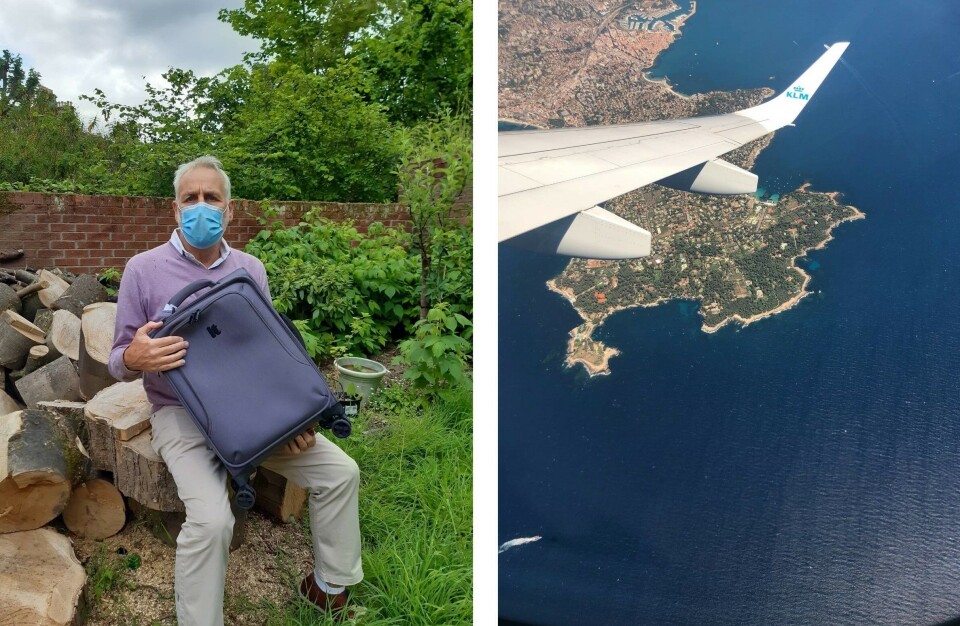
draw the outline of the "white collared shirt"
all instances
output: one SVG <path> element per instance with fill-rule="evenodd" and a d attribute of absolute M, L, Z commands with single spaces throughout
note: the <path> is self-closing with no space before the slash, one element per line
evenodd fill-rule
<path fill-rule="evenodd" d="M 177 233 L 178 229 L 174 229 L 171 237 L 170 242 L 177 250 L 181 255 L 199 265 L 206 267 L 189 252 L 184 247 Z M 214 269 L 226 260 L 232 249 L 222 237 L 221 239 L 220 256 L 208 269 Z"/>

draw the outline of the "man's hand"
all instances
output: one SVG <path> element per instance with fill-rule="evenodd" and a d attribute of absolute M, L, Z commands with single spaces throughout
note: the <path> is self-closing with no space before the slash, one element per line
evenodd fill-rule
<path fill-rule="evenodd" d="M 148 372 L 157 372 L 170 370 L 183 366 L 188 343 L 179 337 L 171 336 L 154 339 L 148 336 L 149 332 L 164 325 L 162 321 L 149 321 L 138 329 L 131 343 L 125 350 L 123 356 L 124 365 L 130 370 Z"/>
<path fill-rule="evenodd" d="M 316 442 L 315 435 L 311 429 L 308 429 L 299 434 L 292 440 L 285 444 L 285 450 L 291 454 L 297 454 L 314 446 Z"/>

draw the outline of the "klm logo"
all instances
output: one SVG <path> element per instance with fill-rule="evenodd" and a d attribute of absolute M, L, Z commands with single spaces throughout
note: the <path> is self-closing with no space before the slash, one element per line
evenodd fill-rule
<path fill-rule="evenodd" d="M 809 99 L 809 95 L 804 93 L 804 87 L 797 86 L 792 88 L 794 89 L 786 93 L 786 98 L 796 99 L 805 101 Z"/>

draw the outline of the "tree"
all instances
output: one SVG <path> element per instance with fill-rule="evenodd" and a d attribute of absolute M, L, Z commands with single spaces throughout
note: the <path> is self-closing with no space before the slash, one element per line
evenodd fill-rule
<path fill-rule="evenodd" d="M 0 116 L 6 116 L 13 108 L 29 106 L 36 98 L 41 87 L 40 82 L 40 74 L 34 69 L 24 72 L 20 55 L 14 55 L 8 50 L 3 50 L 0 60 Z M 52 103 L 55 104 L 55 97 Z"/>
<path fill-rule="evenodd" d="M 356 55 L 366 69 L 374 76 L 372 97 L 385 106 L 394 120 L 407 125 L 430 119 L 446 109 L 458 114 L 468 113 L 472 102 L 472 3 L 468 0 L 406 0 L 392 21 L 380 23 L 375 35 L 362 38 L 356 44 Z"/>
<path fill-rule="evenodd" d="M 218 18 L 229 24 L 239 33 L 262 41 L 261 52 L 253 56 L 260 61 L 277 60 L 298 65 L 304 72 L 319 73 L 335 65 L 348 55 L 351 46 L 366 28 L 388 8 L 389 3 L 378 0 L 351 0 L 346 2 L 335 0 L 245 0 L 243 9 L 221 9 Z"/>
<path fill-rule="evenodd" d="M 412 225 L 412 232 L 421 256 L 420 307 L 420 320 L 426 319 L 431 306 L 428 297 L 428 283 L 432 265 L 432 245 L 435 234 L 449 226 L 452 210 L 457 199 L 472 180 L 472 128 L 469 118 L 462 116 L 454 117 L 448 112 L 430 122 L 422 124 L 408 132 L 403 141 L 404 151 L 399 170 L 400 187 L 399 202 L 408 206 Z"/>

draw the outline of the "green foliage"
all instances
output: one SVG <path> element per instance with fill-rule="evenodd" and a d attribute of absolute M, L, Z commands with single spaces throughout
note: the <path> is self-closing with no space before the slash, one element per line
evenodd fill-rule
<path fill-rule="evenodd" d="M 115 268 L 104 268 L 97 276 L 98 281 L 107 289 L 108 296 L 112 297 L 116 295 L 118 291 L 121 277 L 121 271 Z"/>
<path fill-rule="evenodd" d="M 472 97 L 472 3 L 467 0 L 405 0 L 389 20 L 379 21 L 375 36 L 364 37 L 355 43 L 356 57 L 375 78 L 372 82 L 372 97 L 387 108 L 392 119 L 406 125 L 411 125 L 433 118 L 439 111 L 451 110 L 458 114 L 469 115 Z"/>
<path fill-rule="evenodd" d="M 354 65 L 343 63 L 321 75 L 311 74 L 294 65 L 277 62 L 267 67 L 258 67 L 251 73 L 247 99 L 236 115 L 237 130 L 225 132 L 221 153 L 224 164 L 236 182 L 238 195 L 243 197 L 383 202 L 393 199 L 396 193 L 396 178 L 392 170 L 398 156 L 395 131 L 380 106 L 368 102 L 364 97 L 366 78 Z"/>
<path fill-rule="evenodd" d="M 239 34 L 259 39 L 262 43 L 261 53 L 253 56 L 261 61 L 275 59 L 288 63 L 295 63 L 308 73 L 330 68 L 347 55 L 351 45 L 376 18 L 382 9 L 378 0 L 353 0 L 349 2 L 338 2 L 334 0 L 306 0 L 299 2 L 291 2 L 272 0 L 245 0 L 243 8 L 231 10 L 220 9 L 219 19 L 230 24 Z"/>
<path fill-rule="evenodd" d="M 286 229 L 280 222 L 262 231 L 247 244 L 246 251 L 262 259 L 266 268 L 276 310 L 296 321 L 314 358 L 328 358 L 345 354 L 369 355 L 381 350 L 389 341 L 410 331 L 416 316 L 414 289 L 416 284 L 416 259 L 405 246 L 407 238 L 403 232 L 373 224 L 367 234 L 361 234 L 352 225 L 333 222 L 307 214 L 297 226 Z"/>
<path fill-rule="evenodd" d="M 397 358 L 398 362 L 405 364 L 404 377 L 412 381 L 415 388 L 427 390 L 434 395 L 453 387 L 470 389 L 471 383 L 468 371 L 471 350 L 472 322 L 463 315 L 450 312 L 447 303 L 441 302 L 431 309 L 426 318 L 417 322 L 414 337 L 400 343 L 401 356 Z"/>

